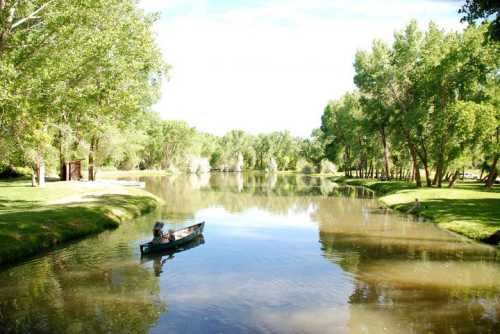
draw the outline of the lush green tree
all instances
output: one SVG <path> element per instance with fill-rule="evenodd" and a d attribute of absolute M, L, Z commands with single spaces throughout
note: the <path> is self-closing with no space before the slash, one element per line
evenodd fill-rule
<path fill-rule="evenodd" d="M 278 166 L 278 170 L 294 170 L 298 160 L 300 151 L 299 142 L 300 142 L 298 138 L 294 138 L 288 131 L 278 131 L 267 134 L 263 134 L 258 136 L 255 146 L 255 150 L 257 158 L 257 165 L 259 169 L 265 169 L 272 159 L 274 159 Z"/>
<path fill-rule="evenodd" d="M 392 75 L 391 56 L 389 47 L 382 41 L 376 40 L 373 44 L 371 53 L 364 51 L 360 51 L 356 53 L 354 66 L 356 73 L 354 77 L 354 82 L 360 88 L 362 109 L 367 119 L 366 125 L 378 134 L 383 147 L 384 169 L 385 177 L 390 178 L 390 156 L 388 139 L 390 132 L 390 125 L 391 117 L 394 112 L 394 106 L 390 104 L 388 88 Z"/>
<path fill-rule="evenodd" d="M 319 168 L 322 160 L 325 159 L 325 150 L 323 137 L 324 133 L 319 128 L 313 130 L 310 138 L 306 138 L 299 142 L 300 147 L 300 151 L 299 156 L 310 162 L 317 168 Z"/>
<path fill-rule="evenodd" d="M 360 130 L 361 106 L 358 93 L 347 93 L 338 101 L 330 102 L 326 107 L 322 116 L 322 121 L 321 130 L 324 134 L 325 142 L 325 155 L 330 161 L 340 164 L 342 168 L 347 176 L 352 176 L 352 172 L 356 159 L 355 152 L 359 143 L 360 135 L 363 135 Z"/>
<path fill-rule="evenodd" d="M 195 136 L 196 132 L 195 128 L 191 127 L 184 121 L 168 121 L 166 120 L 161 122 L 161 136 L 162 142 L 161 146 L 162 150 L 162 166 L 167 169 L 176 167 L 177 168 L 182 168 L 186 167 L 188 154 L 193 144 L 193 140 Z"/>
<path fill-rule="evenodd" d="M 471 132 L 470 128 L 475 116 L 470 108 L 463 108 L 462 102 L 470 101 L 479 103 L 486 102 L 487 96 L 485 89 L 488 85 L 492 75 L 498 71 L 499 61 L 495 55 L 497 48 L 484 43 L 484 28 L 480 29 L 470 27 L 461 34 L 449 34 L 441 48 L 442 58 L 429 74 L 431 91 L 429 98 L 432 102 L 430 109 L 433 121 L 430 125 L 432 135 L 431 140 L 431 148 L 436 167 L 436 182 L 439 187 L 448 168 L 455 160 L 460 158 L 470 140 Z"/>
<path fill-rule="evenodd" d="M 3 24 L 0 33 L 0 79 L 6 92 L 0 96 L 0 106 L 4 112 L 0 121 L 0 131 L 25 153 L 33 151 L 37 154 L 24 154 L 25 160 L 38 168 L 39 183 L 43 185 L 45 161 L 47 157 L 48 143 L 55 142 L 59 147 L 62 163 L 64 148 L 86 139 L 90 143 L 89 166 L 89 180 L 95 176 L 93 161 L 99 147 L 100 136 L 109 125 L 126 124 L 130 117 L 151 105 L 157 96 L 159 79 L 165 69 L 151 31 L 154 18 L 145 16 L 136 6 L 135 1 L 117 1 L 92 0 L 84 3 L 77 2 L 63 3 L 55 1 L 3 1 L 0 5 L 0 19 Z M 66 142 L 67 126 L 71 128 L 70 142 Z M 58 137 L 57 141 L 50 140 L 53 135 Z"/>
<path fill-rule="evenodd" d="M 466 21 L 471 24 L 477 21 L 486 22 L 491 22 L 488 30 L 489 36 L 496 41 L 500 41 L 500 3 L 496 0 L 466 0 L 465 3 L 459 11 L 459 13 L 465 14 L 464 15 L 461 20 L 462 22 Z"/>

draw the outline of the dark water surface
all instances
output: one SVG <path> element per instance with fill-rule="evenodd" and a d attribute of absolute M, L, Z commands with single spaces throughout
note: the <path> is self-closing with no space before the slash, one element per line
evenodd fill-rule
<path fill-rule="evenodd" d="M 118 229 L 72 244 L 41 257 L 0 272 L 0 332 L 59 333 L 400 333 L 500 333 L 500 258 L 495 248 L 465 241 L 430 224 L 381 210 L 370 192 L 362 189 L 341 187 L 325 179 L 297 176 L 278 176 L 226 174 L 203 176 L 152 177 L 144 179 L 147 189 L 163 198 L 167 204 L 155 213 L 123 225 Z M 138 245 L 149 239 L 154 219 L 166 219 L 175 228 L 206 220 L 204 237 L 184 251 L 169 255 L 141 258 Z"/>

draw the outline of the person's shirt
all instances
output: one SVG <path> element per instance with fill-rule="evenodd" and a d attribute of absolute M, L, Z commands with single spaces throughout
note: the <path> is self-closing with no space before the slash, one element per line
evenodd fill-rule
<path fill-rule="evenodd" d="M 163 232 L 161 230 L 157 230 L 159 231 L 154 236 L 152 242 L 155 243 L 161 243 L 163 239 Z"/>

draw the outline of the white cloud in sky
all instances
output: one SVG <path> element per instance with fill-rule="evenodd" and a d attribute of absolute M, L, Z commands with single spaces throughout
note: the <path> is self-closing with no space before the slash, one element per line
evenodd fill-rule
<path fill-rule="evenodd" d="M 140 5 L 148 11 L 160 11 L 163 17 L 156 24 L 157 39 L 166 60 L 172 67 L 170 82 L 164 82 L 162 99 L 154 108 L 166 119 L 181 119 L 203 131 L 220 134 L 235 128 L 254 133 L 289 130 L 295 135 L 308 136 L 312 129 L 320 125 L 320 117 L 327 102 L 354 88 L 352 64 L 356 50 L 369 48 L 373 39 L 378 38 L 391 41 L 393 32 L 402 28 L 414 17 L 424 29 L 431 19 L 446 29 L 462 29 L 457 11 L 462 2 L 448 1 L 389 1 L 279 0 L 257 1 L 253 4 L 230 5 L 244 1 L 214 0 L 178 0 L 166 1 L 142 0 Z"/>

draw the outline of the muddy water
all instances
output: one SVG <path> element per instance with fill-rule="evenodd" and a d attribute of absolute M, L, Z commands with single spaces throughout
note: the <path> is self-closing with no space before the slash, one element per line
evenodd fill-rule
<path fill-rule="evenodd" d="M 73 333 L 426 333 L 500 333 L 500 257 L 494 248 L 469 242 L 426 223 L 380 209 L 369 190 L 342 187 L 325 179 L 297 176 L 278 176 L 226 174 L 214 174 L 210 176 L 144 177 L 147 189 L 165 199 L 165 206 L 154 213 L 123 225 L 118 229 L 69 245 L 43 256 L 0 272 L 0 332 Z M 151 226 L 156 219 L 166 220 L 173 229 L 202 220 L 206 221 L 204 237 L 182 252 L 141 258 L 138 244 L 150 238 Z"/>

